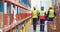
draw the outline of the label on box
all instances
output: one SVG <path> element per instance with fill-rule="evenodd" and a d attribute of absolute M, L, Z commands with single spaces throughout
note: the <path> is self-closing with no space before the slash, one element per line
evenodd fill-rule
<path fill-rule="evenodd" d="M 3 16 L 2 18 L 3 15 L 1 11 L 0 13 L 0 28 L 2 28 L 2 20 Z"/>

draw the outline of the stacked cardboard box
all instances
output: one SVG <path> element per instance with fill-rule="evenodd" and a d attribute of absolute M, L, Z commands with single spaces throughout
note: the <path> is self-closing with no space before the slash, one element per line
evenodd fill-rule
<path fill-rule="evenodd" d="M 57 27 L 57 32 L 60 32 L 60 3 L 59 3 L 57 8 L 58 8 L 57 12 L 58 10 L 56 17 L 57 17 L 56 22 L 57 22 L 57 26 L 56 29 Z"/>
<path fill-rule="evenodd" d="M 54 22 L 48 22 L 47 25 L 47 29 L 48 27 L 47 32 L 56 32 L 56 21 L 52 21 Z"/>

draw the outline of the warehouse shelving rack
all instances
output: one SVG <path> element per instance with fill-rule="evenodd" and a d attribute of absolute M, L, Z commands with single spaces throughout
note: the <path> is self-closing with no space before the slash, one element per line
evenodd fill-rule
<path fill-rule="evenodd" d="M 24 16 L 25 18 L 22 19 L 17 21 L 15 24 L 13 23 L 5 27 L 1 28 L 0 27 L 0 32 L 13 32 L 11 31 L 13 28 L 17 28 L 15 27 L 21 24 L 21 23 L 26 22 L 27 24 L 26 20 L 31 18 L 31 13 L 26 13 Z M 5 3 L 5 2 L 9 4 L 13 4 L 13 5 L 21 8 L 27 11 L 28 12 L 30 11 L 30 9 L 23 5 L 14 1 L 15 0 L 0 0 L 0 2 Z M 5 11 L 4 9 L 3 11 Z M 3 6 L 4 8 L 4 5 Z M 6 8 L 6 7 L 5 6 L 5 8 Z M 3 13 L 3 15 L 4 15 L 4 14 Z"/>
<path fill-rule="evenodd" d="M 22 23 L 29 18 L 30 18 L 30 16 L 26 18 L 21 20 L 20 19 L 20 23 L 19 21 L 15 24 L 11 24 L 10 26 L 3 28 L 3 31 L 6 32 L 11 29 L 12 29 L 18 25 Z"/>

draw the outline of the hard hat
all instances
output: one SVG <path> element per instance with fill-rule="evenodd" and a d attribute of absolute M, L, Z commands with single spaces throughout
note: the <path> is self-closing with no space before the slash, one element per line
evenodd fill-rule
<path fill-rule="evenodd" d="M 41 6 L 41 9 L 44 9 L 44 6 Z"/>
<path fill-rule="evenodd" d="M 53 7 L 51 6 L 49 6 L 49 9 Z"/>
<path fill-rule="evenodd" d="M 33 6 L 33 8 L 36 8 L 36 6 Z"/>

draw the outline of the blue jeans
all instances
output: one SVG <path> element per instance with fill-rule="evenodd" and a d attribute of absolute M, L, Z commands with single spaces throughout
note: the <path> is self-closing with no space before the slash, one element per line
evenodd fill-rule
<path fill-rule="evenodd" d="M 40 31 L 44 31 L 45 24 L 45 20 L 40 20 Z"/>

